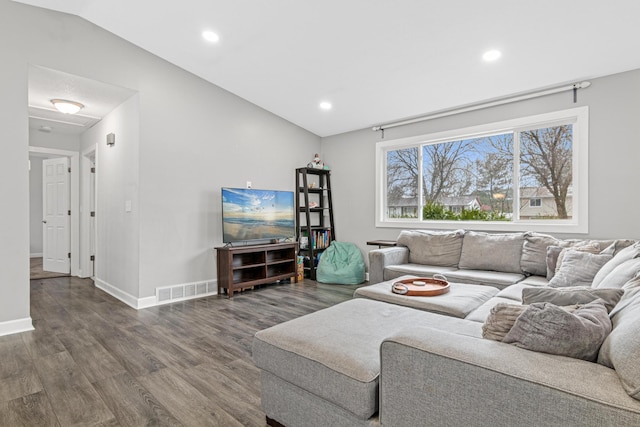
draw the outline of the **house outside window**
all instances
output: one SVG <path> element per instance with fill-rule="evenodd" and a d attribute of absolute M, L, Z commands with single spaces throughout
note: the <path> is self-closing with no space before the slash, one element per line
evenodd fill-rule
<path fill-rule="evenodd" d="M 382 141 L 377 144 L 376 225 L 383 227 L 445 228 L 460 227 L 459 221 L 466 221 L 468 228 L 506 231 L 527 230 L 587 233 L 588 106 L 574 109 L 424 136 L 391 141 Z"/>

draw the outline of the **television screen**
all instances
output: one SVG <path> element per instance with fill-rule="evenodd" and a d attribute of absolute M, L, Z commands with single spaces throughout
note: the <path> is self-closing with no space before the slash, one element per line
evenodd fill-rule
<path fill-rule="evenodd" d="M 222 188 L 223 243 L 229 243 L 245 241 L 291 238 L 295 237 L 295 222 L 294 193 L 289 191 L 264 190 L 240 188 Z"/>

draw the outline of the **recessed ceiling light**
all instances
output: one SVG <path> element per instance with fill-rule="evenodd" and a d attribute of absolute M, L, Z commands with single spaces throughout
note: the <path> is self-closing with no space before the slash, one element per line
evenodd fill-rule
<path fill-rule="evenodd" d="M 52 99 L 51 102 L 57 110 L 63 113 L 68 114 L 75 114 L 81 110 L 85 106 L 78 102 L 61 99 Z"/>
<path fill-rule="evenodd" d="M 482 56 L 485 61 L 491 62 L 489 61 L 494 61 L 501 57 L 501 52 L 498 50 L 490 50 L 486 52 Z"/>
<path fill-rule="evenodd" d="M 210 42 L 215 43 L 219 41 L 219 36 L 215 33 L 212 31 L 206 30 L 208 31 L 203 31 L 202 36 L 204 39 Z"/>
<path fill-rule="evenodd" d="M 322 102 L 320 102 L 319 107 L 320 109 L 325 110 L 330 110 L 332 109 L 332 105 L 330 102 L 324 101 Z"/>

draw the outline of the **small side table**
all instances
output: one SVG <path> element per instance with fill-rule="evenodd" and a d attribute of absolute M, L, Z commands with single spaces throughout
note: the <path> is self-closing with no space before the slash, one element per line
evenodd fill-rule
<path fill-rule="evenodd" d="M 394 240 L 372 240 L 365 243 L 368 245 L 377 245 L 379 249 L 380 248 L 385 247 L 389 247 L 396 246 L 397 242 Z"/>

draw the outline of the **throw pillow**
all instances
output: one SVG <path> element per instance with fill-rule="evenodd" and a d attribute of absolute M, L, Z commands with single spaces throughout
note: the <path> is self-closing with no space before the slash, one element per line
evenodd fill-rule
<path fill-rule="evenodd" d="M 560 270 L 565 256 L 567 252 L 572 250 L 591 253 L 595 254 L 600 253 L 600 245 L 593 243 L 589 243 L 591 244 L 586 244 L 567 248 L 563 248 L 558 255 L 556 263 L 556 274 Z M 614 256 L 611 252 L 610 256 Z"/>
<path fill-rule="evenodd" d="M 566 252 L 562 265 L 551 280 L 549 282 L 549 287 L 586 286 L 590 286 L 596 273 L 600 270 L 600 268 L 612 258 L 611 255 L 603 254 L 595 254 L 573 250 Z"/>
<path fill-rule="evenodd" d="M 416 230 L 404 230 L 400 234 L 397 240 L 398 244 L 409 248 L 409 262 L 414 263 L 428 265 L 452 267 L 457 267 L 461 254 L 464 230 L 446 231 Z"/>
<path fill-rule="evenodd" d="M 557 261 L 559 254 L 564 248 L 559 246 L 547 246 L 546 261 L 546 268 L 547 266 L 546 275 L 547 280 L 551 280 L 555 274 L 556 270 Z"/>
<path fill-rule="evenodd" d="M 640 362 L 640 323 L 640 287 L 625 292 L 624 296 L 610 315 L 613 327 L 612 331 L 602 344 L 598 359 L 599 363 L 614 369 L 619 377 L 625 390 L 631 397 L 640 400 Z"/>
<path fill-rule="evenodd" d="M 527 306 L 517 304 L 499 303 L 490 309 L 490 313 L 482 327 L 482 332 L 483 338 L 498 341 L 502 341 L 505 336 L 510 330 L 519 315 L 526 310 Z"/>
<path fill-rule="evenodd" d="M 507 303 L 499 303 L 490 309 L 490 313 L 482 327 L 482 332 L 483 338 L 498 341 L 502 341 L 506 335 L 511 329 L 516 320 L 528 307 L 528 305 L 513 304 Z M 566 305 L 568 306 L 559 307 L 568 312 L 573 312 L 580 306 L 576 305 Z"/>
<path fill-rule="evenodd" d="M 635 259 L 630 259 L 620 264 L 603 278 L 598 284 L 595 284 L 595 277 L 592 287 L 597 289 L 608 288 L 623 288 L 627 282 L 634 278 L 640 270 L 640 258 L 633 258 Z"/>
<path fill-rule="evenodd" d="M 623 289 L 594 289 L 590 287 L 577 286 L 575 287 L 556 288 L 542 287 L 522 288 L 522 298 L 523 304 L 529 305 L 535 303 L 548 302 L 559 306 L 563 306 L 575 304 L 585 304 L 598 299 L 602 299 L 609 313 L 625 293 Z"/>
<path fill-rule="evenodd" d="M 552 236 L 534 232 L 527 232 L 525 235 L 525 239 L 523 245 L 520 263 L 521 269 L 525 274 L 530 275 L 545 276 L 547 272 L 546 261 L 547 251 L 548 247 L 559 245 L 560 240 Z"/>
<path fill-rule="evenodd" d="M 551 303 L 534 303 L 517 318 L 513 326 L 504 338 L 503 342 L 534 351 L 576 358 L 591 361 L 596 361 L 600 347 L 607 336 L 611 331 L 612 326 L 605 306 L 602 300 L 595 300 L 570 313 Z"/>
<path fill-rule="evenodd" d="M 597 273 L 593 280 L 593 287 L 598 287 L 607 275 L 613 271 L 618 266 L 626 261 L 640 257 L 640 242 L 628 246 L 616 253 L 614 257 Z"/>

